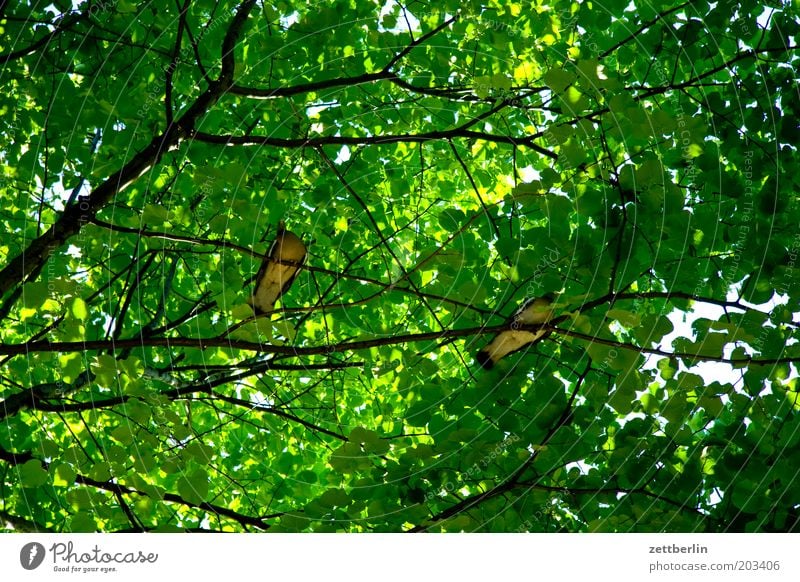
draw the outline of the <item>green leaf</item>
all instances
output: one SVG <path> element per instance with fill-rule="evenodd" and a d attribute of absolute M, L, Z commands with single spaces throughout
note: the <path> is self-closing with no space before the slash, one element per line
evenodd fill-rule
<path fill-rule="evenodd" d="M 549 69 L 543 77 L 543 81 L 550 89 L 556 93 L 561 93 L 571 84 L 576 80 L 575 74 L 570 71 L 559 68 Z"/>
<path fill-rule="evenodd" d="M 75 298 L 72 303 L 72 307 L 71 310 L 74 317 L 79 320 L 84 321 L 88 316 L 88 312 L 86 303 L 80 298 Z"/>
<path fill-rule="evenodd" d="M 45 484 L 49 480 L 49 476 L 47 472 L 43 467 L 41 462 L 35 459 L 31 459 L 19 467 L 20 484 L 25 487 L 38 487 Z"/>
<path fill-rule="evenodd" d="M 350 504 L 350 499 L 346 492 L 340 489 L 328 489 L 319 497 L 319 501 L 323 506 L 332 508 L 335 507 L 344 507 Z"/>
<path fill-rule="evenodd" d="M 112 476 L 110 465 L 107 463 L 96 463 L 92 468 L 89 473 L 89 477 L 94 480 L 104 482 L 109 480 Z"/>
<path fill-rule="evenodd" d="M 128 445 L 132 443 L 134 439 L 134 433 L 131 427 L 127 425 L 119 425 L 110 432 L 110 436 L 120 443 L 124 445 Z"/>
<path fill-rule="evenodd" d="M 209 484 L 208 475 L 203 469 L 196 469 L 188 475 L 184 475 L 178 478 L 177 487 L 179 495 L 185 500 L 190 503 L 197 504 L 201 503 L 206 499 L 209 489 Z"/>
<path fill-rule="evenodd" d="M 90 533 L 97 531 L 97 524 L 92 513 L 83 511 L 72 516 L 69 522 L 69 531 Z"/>
<path fill-rule="evenodd" d="M 23 291 L 23 301 L 26 308 L 34 310 L 40 308 L 48 297 L 48 290 L 47 285 L 43 282 L 34 282 L 25 285 Z"/>
<path fill-rule="evenodd" d="M 147 204 L 144 208 L 142 214 L 142 222 L 151 227 L 156 227 L 165 223 L 169 217 L 169 210 L 159 205 L 151 204 Z"/>
<path fill-rule="evenodd" d="M 72 485 L 75 481 L 77 474 L 75 470 L 70 464 L 61 462 L 56 465 L 51 465 L 51 472 L 53 475 L 53 482 L 54 486 L 68 487 Z"/>

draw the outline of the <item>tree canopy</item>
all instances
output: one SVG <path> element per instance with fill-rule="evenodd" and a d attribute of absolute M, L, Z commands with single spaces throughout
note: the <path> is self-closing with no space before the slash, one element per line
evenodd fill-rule
<path fill-rule="evenodd" d="M 0 165 L 0 524 L 7 531 L 226 531 L 469 532 L 790 531 L 800 528 L 800 350 L 798 29 L 798 5 L 787 1 L 417 2 L 334 0 L 316 3 L 188 0 L 171 2 L 11 0 L 0 3 Z M 282 224 L 307 246 L 306 261 L 272 313 L 255 316 L 249 303 L 259 268 Z M 484 371 L 474 358 L 526 299 L 554 295 L 553 318 L 529 327 L 539 339 Z"/>

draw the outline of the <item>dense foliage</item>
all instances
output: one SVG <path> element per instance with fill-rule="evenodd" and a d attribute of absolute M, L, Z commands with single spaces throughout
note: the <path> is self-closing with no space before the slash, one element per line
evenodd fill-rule
<path fill-rule="evenodd" d="M 0 164 L 0 401 L 0 522 L 7 531 L 785 531 L 800 528 L 800 468 L 798 204 L 798 4 L 709 1 L 502 2 L 333 0 L 320 3 L 188 0 L 173 2 L 11 0 L 0 4 Z M 272 315 L 256 317 L 247 303 L 257 271 L 281 221 L 309 247 L 306 264 Z M 523 300 L 556 293 L 552 334 L 485 371 L 473 359 Z"/>

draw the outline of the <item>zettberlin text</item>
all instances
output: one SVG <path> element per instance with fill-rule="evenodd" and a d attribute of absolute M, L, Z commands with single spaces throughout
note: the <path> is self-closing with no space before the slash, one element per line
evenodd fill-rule
<path fill-rule="evenodd" d="M 685 553 L 699 553 L 703 554 L 708 553 L 708 547 L 695 544 L 690 545 L 692 546 L 680 546 L 673 544 L 672 545 L 654 546 L 649 546 L 649 553 L 657 553 L 659 554 L 664 553 L 668 554 Z"/>

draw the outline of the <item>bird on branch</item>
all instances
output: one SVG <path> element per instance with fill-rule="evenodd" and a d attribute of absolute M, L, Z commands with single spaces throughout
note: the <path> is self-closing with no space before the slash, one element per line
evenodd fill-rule
<path fill-rule="evenodd" d="M 306 258 L 306 248 L 300 237 L 285 229 L 284 222 L 280 220 L 276 237 L 270 248 L 267 256 L 264 260 L 256 277 L 256 284 L 252 296 L 248 302 L 257 314 L 267 313 L 273 310 L 276 302 L 290 287 Z"/>
<path fill-rule="evenodd" d="M 541 340 L 548 336 L 552 332 L 545 328 L 535 331 L 520 330 L 519 327 L 525 325 L 544 325 L 552 319 L 555 296 L 549 293 L 541 297 L 529 299 L 508 319 L 512 329 L 498 333 L 491 341 L 477 353 L 476 360 L 484 369 L 489 370 L 500 360 L 510 354 L 520 350 Z"/>

